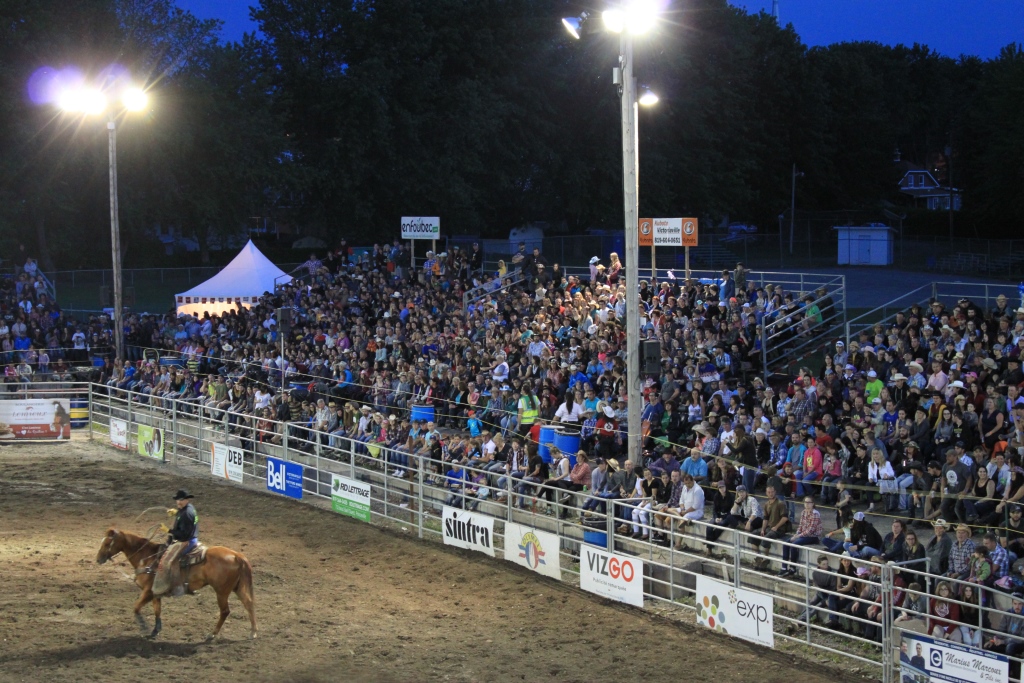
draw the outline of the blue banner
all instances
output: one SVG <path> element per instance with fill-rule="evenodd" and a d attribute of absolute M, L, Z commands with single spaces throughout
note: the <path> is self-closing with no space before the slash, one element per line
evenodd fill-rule
<path fill-rule="evenodd" d="M 299 464 L 267 456 L 267 490 L 301 500 L 303 491 L 303 466 Z"/>
<path fill-rule="evenodd" d="M 1008 658 L 1004 655 L 964 645 L 947 640 L 939 640 L 913 632 L 901 631 L 900 672 L 901 683 L 1004 683 L 1008 680 L 1009 668 Z"/>

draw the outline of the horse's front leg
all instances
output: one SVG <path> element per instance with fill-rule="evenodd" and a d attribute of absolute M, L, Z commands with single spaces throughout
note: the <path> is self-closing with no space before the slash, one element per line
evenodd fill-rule
<path fill-rule="evenodd" d="M 135 621 L 144 635 L 148 630 L 148 625 L 141 613 L 142 608 L 151 601 L 153 601 L 154 597 L 150 588 L 146 587 L 135 604 L 134 609 Z M 155 605 L 154 608 L 159 615 L 158 609 Z"/>

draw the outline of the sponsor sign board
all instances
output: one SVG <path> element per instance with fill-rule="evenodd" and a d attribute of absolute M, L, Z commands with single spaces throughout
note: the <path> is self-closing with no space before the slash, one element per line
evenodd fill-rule
<path fill-rule="evenodd" d="M 71 430 L 70 401 L 66 399 L 30 399 L 26 400 L 0 400 L 0 439 L 61 438 L 70 438 Z"/>
<path fill-rule="evenodd" d="M 140 455 L 160 460 L 164 460 L 164 430 L 145 425 L 138 425 L 137 438 L 137 450 Z"/>
<path fill-rule="evenodd" d="M 670 247 L 697 246 L 698 240 L 698 223 L 696 218 L 641 218 L 638 225 L 639 246 Z"/>
<path fill-rule="evenodd" d="M 302 499 L 303 489 L 303 479 L 304 469 L 302 465 L 271 457 L 266 458 L 267 490 L 297 499 Z"/>
<path fill-rule="evenodd" d="M 366 522 L 370 522 L 371 508 L 371 484 L 333 474 L 332 474 L 331 497 L 333 511 Z"/>
<path fill-rule="evenodd" d="M 773 600 L 771 596 L 735 587 L 729 584 L 698 575 L 696 579 L 697 623 L 713 630 L 769 647 L 774 647 L 773 616 Z"/>
<path fill-rule="evenodd" d="M 640 607 L 644 606 L 643 587 L 643 562 L 636 557 L 616 555 L 585 544 L 581 548 L 580 579 L 580 588 L 613 600 Z"/>
<path fill-rule="evenodd" d="M 403 239 L 421 239 L 434 240 L 439 239 L 440 227 L 440 221 L 439 217 L 401 217 L 401 233 Z"/>
<path fill-rule="evenodd" d="M 904 630 L 901 634 L 900 661 L 900 680 L 915 683 L 931 683 L 940 681 L 951 683 L 1005 683 L 1009 676 L 1009 662 L 1007 656 L 945 640 L 940 640 Z"/>
<path fill-rule="evenodd" d="M 442 518 L 443 538 L 444 544 L 452 546 L 481 552 L 492 557 L 495 555 L 493 543 L 493 518 L 452 507 L 444 506 Z"/>
<path fill-rule="evenodd" d="M 211 473 L 215 476 L 225 478 L 239 483 L 243 483 L 244 450 L 220 444 L 212 444 Z"/>
<path fill-rule="evenodd" d="M 559 537 L 553 534 L 515 523 L 505 523 L 504 554 L 505 559 L 543 575 L 560 580 L 561 576 L 559 551 L 560 547 Z"/>
<path fill-rule="evenodd" d="M 122 450 L 128 450 L 128 424 L 126 421 L 114 418 L 110 418 L 110 431 L 109 435 L 111 445 Z"/>

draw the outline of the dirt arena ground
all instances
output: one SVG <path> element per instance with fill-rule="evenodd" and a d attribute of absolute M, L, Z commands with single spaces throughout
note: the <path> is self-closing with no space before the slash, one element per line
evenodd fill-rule
<path fill-rule="evenodd" d="M 768 651 L 592 597 L 568 585 L 542 579 L 502 561 L 381 530 L 308 505 L 190 475 L 78 439 L 64 444 L 1 447 L 0 457 L 0 681 L 288 681 L 573 681 L 658 682 L 751 680 L 796 683 L 845 680 L 841 673 L 780 652 Z M 249 641 L 247 619 L 236 596 L 220 641 L 204 643 L 216 620 L 216 601 L 211 592 L 164 602 L 162 635 L 154 642 L 140 636 L 129 613 L 138 592 L 121 563 L 96 565 L 96 551 L 110 525 L 139 533 L 167 518 L 156 512 L 132 522 L 145 507 L 171 505 L 170 495 L 182 485 L 195 492 L 203 541 L 242 550 L 253 563 L 260 638 Z"/>

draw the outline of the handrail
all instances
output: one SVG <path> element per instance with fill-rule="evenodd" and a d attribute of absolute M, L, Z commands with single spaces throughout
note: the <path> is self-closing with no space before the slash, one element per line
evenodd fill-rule
<path fill-rule="evenodd" d="M 525 282 L 526 278 L 519 269 L 509 272 L 504 276 L 498 280 L 470 289 L 463 293 L 463 313 L 467 312 L 470 304 L 493 293 L 504 291 L 520 283 Z M 494 286 L 497 281 L 498 286 Z"/>

